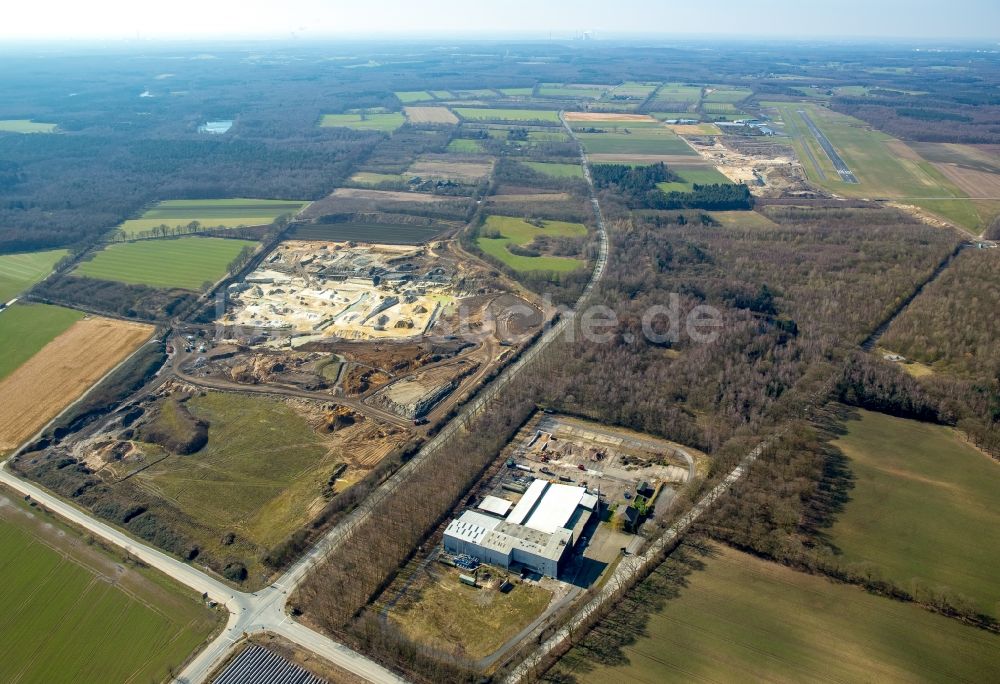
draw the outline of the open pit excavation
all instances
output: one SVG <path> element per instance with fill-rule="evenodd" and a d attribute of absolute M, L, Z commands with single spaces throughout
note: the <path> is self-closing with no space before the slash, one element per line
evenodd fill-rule
<path fill-rule="evenodd" d="M 442 309 L 465 295 L 456 285 L 456 270 L 429 256 L 426 249 L 388 245 L 353 245 L 349 243 L 317 243 L 292 241 L 281 244 L 257 270 L 228 289 L 234 310 L 223 318 L 223 324 L 245 337 L 259 342 L 281 340 L 298 346 L 307 342 L 331 338 L 354 340 L 397 340 L 424 335 L 433 326 Z"/>

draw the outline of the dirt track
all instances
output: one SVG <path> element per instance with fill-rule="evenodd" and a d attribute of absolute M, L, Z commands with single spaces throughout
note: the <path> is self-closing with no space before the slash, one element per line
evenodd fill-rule
<path fill-rule="evenodd" d="M 76 399 L 93 384 L 148 339 L 153 331 L 152 326 L 98 317 L 91 317 L 78 322 L 47 345 L 0 383 L 0 451 L 15 449 L 43 425 Z"/>

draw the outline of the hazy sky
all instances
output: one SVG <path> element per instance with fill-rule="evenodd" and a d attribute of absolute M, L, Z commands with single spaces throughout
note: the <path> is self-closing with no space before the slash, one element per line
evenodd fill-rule
<path fill-rule="evenodd" d="M 627 34 L 780 36 L 785 37 L 914 37 L 987 39 L 1000 42 L 1000 0 L 446 0 L 53 0 L 37 1 L 11 0 L 0 13 L 0 38 L 29 39 L 261 37 L 319 37 L 338 34 L 381 36 L 416 33 L 455 36 L 551 34 L 562 38 L 581 31 L 593 31 L 597 37 Z"/>

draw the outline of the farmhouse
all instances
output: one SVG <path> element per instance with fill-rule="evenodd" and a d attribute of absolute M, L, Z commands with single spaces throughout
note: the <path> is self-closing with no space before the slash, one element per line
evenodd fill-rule
<path fill-rule="evenodd" d="M 472 555 L 484 562 L 507 568 L 518 566 L 551 577 L 557 577 L 560 566 L 581 535 L 597 505 L 598 498 L 581 487 L 553 483 L 535 479 L 505 519 L 479 511 L 496 512 L 507 509 L 491 496 L 479 506 L 480 511 L 468 510 L 449 524 L 444 533 L 444 547 L 449 553 Z"/>

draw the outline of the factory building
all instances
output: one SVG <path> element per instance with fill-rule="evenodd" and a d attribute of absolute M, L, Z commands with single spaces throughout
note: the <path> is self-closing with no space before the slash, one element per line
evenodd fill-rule
<path fill-rule="evenodd" d="M 581 487 L 554 483 L 535 479 L 509 514 L 510 502 L 498 497 L 488 497 L 478 506 L 479 510 L 468 510 L 449 524 L 444 533 L 444 550 L 454 554 L 465 554 L 479 558 L 483 562 L 507 568 L 520 567 L 551 577 L 558 577 L 560 567 L 581 535 L 597 506 L 598 498 Z"/>

